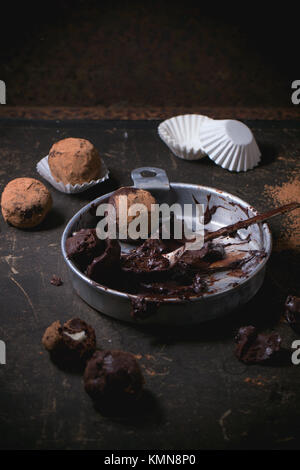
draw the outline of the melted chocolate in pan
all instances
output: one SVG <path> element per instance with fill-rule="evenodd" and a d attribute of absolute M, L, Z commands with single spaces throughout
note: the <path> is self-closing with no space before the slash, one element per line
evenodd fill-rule
<path fill-rule="evenodd" d="M 68 255 L 78 267 L 96 282 L 106 287 L 125 292 L 130 296 L 132 303 L 132 316 L 137 317 L 145 317 L 154 313 L 163 300 L 173 298 L 188 300 L 192 297 L 199 297 L 206 293 L 219 291 L 218 282 L 223 278 L 245 278 L 264 257 L 266 252 L 259 250 L 250 250 L 248 245 L 251 240 L 250 233 L 244 241 L 235 233 L 228 241 L 221 236 L 228 236 L 227 231 L 221 229 L 219 241 L 208 241 L 212 234 L 205 229 L 205 243 L 201 250 L 186 251 L 175 266 L 169 269 L 169 262 L 163 255 L 184 244 L 185 240 L 173 240 L 149 239 L 129 253 L 120 255 L 119 245 L 117 241 L 102 243 L 101 251 L 92 238 L 93 232 L 88 233 L 91 239 L 77 244 L 80 250 L 78 256 L 72 239 L 68 244 L 73 251 Z M 204 216 L 205 224 L 210 223 L 218 208 L 226 209 L 220 205 L 209 206 L 210 194 L 207 198 L 207 205 Z M 244 245 L 245 251 L 233 248 L 239 245 Z M 232 279 L 230 286 L 239 284 Z M 240 206 L 247 216 L 249 211 Z M 236 222 L 236 232 L 240 227 L 239 222 Z M 93 257 L 93 245 L 95 245 L 95 252 Z M 194 198 L 195 203 L 199 202 Z"/>

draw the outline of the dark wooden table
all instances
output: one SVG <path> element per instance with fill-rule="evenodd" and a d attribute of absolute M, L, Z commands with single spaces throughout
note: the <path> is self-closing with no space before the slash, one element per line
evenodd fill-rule
<path fill-rule="evenodd" d="M 297 338 L 288 325 L 280 320 L 286 295 L 292 293 L 300 295 L 299 266 L 300 255 L 297 250 L 275 251 L 270 259 L 265 283 L 254 299 L 241 309 L 222 320 L 180 330 L 148 328 L 118 322 L 95 311 L 74 294 L 60 250 L 61 234 L 69 218 L 89 201 L 122 185 L 131 184 L 130 173 L 133 168 L 148 165 L 165 168 L 171 181 L 205 184 L 229 191 L 245 199 L 262 211 L 273 204 L 264 194 L 264 186 L 284 183 L 299 165 L 300 124 L 292 121 L 249 121 L 264 155 L 259 167 L 244 174 L 231 174 L 207 160 L 192 162 L 183 161 L 173 156 L 157 135 L 157 121 L 38 121 L 1 119 L 0 124 L 0 179 L 1 191 L 9 180 L 20 176 L 38 177 L 35 168 L 37 161 L 47 154 L 53 142 L 68 136 L 88 138 L 97 146 L 111 172 L 110 180 L 88 192 L 71 196 L 65 195 L 50 187 L 54 202 L 53 210 L 39 229 L 22 231 L 6 225 L 1 217 L 0 247 L 1 253 L 1 309 L 0 338 L 7 343 L 7 365 L 0 365 L 0 448 L 45 449 L 157 449 L 300 448 L 300 407 L 298 403 L 300 388 L 300 368 L 289 363 L 275 366 L 244 366 L 233 355 L 234 333 L 241 324 L 255 324 L 264 331 L 275 329 L 281 333 L 285 347 L 290 348 L 292 341 Z M 83 388 L 81 375 L 64 372 L 51 363 L 41 344 L 41 337 L 46 327 L 57 318 L 63 321 L 78 315 L 96 328 L 98 347 L 122 349 L 136 353 L 145 374 L 146 391 L 141 403 L 129 416 L 106 416 L 96 411 Z M 284 233 L 284 218 L 270 224 L 276 241 Z M 64 285 L 56 288 L 50 284 L 52 273 L 63 277 Z"/>

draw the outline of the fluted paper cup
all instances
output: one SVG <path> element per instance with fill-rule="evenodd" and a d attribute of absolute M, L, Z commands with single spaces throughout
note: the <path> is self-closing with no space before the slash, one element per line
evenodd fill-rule
<path fill-rule="evenodd" d="M 213 120 L 204 124 L 201 129 L 201 140 L 204 150 L 211 160 L 225 169 L 238 172 L 245 171 L 252 169 L 257 166 L 261 158 L 261 154 L 252 132 L 245 124 L 235 120 Z"/>
<path fill-rule="evenodd" d="M 40 160 L 37 164 L 36 168 L 38 173 L 52 185 L 56 189 L 61 192 L 69 194 L 73 194 L 80 193 L 98 184 L 103 182 L 109 178 L 109 171 L 102 159 L 101 173 L 100 178 L 86 183 L 73 185 L 71 184 L 64 185 L 64 183 L 56 181 L 51 172 L 48 162 L 48 155 Z"/>
<path fill-rule="evenodd" d="M 206 116 L 194 114 L 187 114 L 173 117 L 162 122 L 158 127 L 158 133 L 160 137 L 175 155 L 180 158 L 188 160 L 195 160 L 203 158 L 206 154 L 203 149 L 201 139 L 201 129 L 204 123 L 214 121 Z"/>

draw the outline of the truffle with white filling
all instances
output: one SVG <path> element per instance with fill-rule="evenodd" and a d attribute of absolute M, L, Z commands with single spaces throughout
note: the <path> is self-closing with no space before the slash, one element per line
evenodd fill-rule
<path fill-rule="evenodd" d="M 94 329 L 84 321 L 78 318 L 73 318 L 61 325 L 60 321 L 53 322 L 46 330 L 41 341 L 46 349 L 57 362 L 65 363 L 70 362 L 84 362 L 94 353 L 96 346 L 96 338 Z"/>

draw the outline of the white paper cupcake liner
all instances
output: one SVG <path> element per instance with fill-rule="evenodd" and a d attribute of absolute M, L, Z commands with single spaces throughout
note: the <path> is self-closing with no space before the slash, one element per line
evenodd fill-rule
<path fill-rule="evenodd" d="M 173 117 L 162 122 L 158 127 L 158 133 L 160 137 L 175 155 L 180 158 L 190 160 L 195 160 L 203 158 L 206 154 L 202 147 L 201 136 L 201 129 L 204 123 L 214 121 L 206 116 L 194 114 L 187 114 Z"/>
<path fill-rule="evenodd" d="M 204 150 L 212 161 L 226 170 L 239 172 L 252 169 L 259 164 L 261 153 L 250 129 L 244 124 L 235 120 L 213 120 L 210 122 L 206 122 L 201 129 L 201 140 Z"/>
<path fill-rule="evenodd" d="M 45 179 L 54 187 L 59 191 L 64 193 L 71 194 L 80 193 L 98 184 L 103 182 L 109 178 L 109 171 L 102 159 L 101 175 L 99 179 L 88 182 L 81 184 L 72 185 L 70 184 L 65 185 L 61 182 L 56 181 L 52 175 L 48 162 L 48 155 L 42 159 L 37 163 L 36 168 L 38 173 Z"/>

